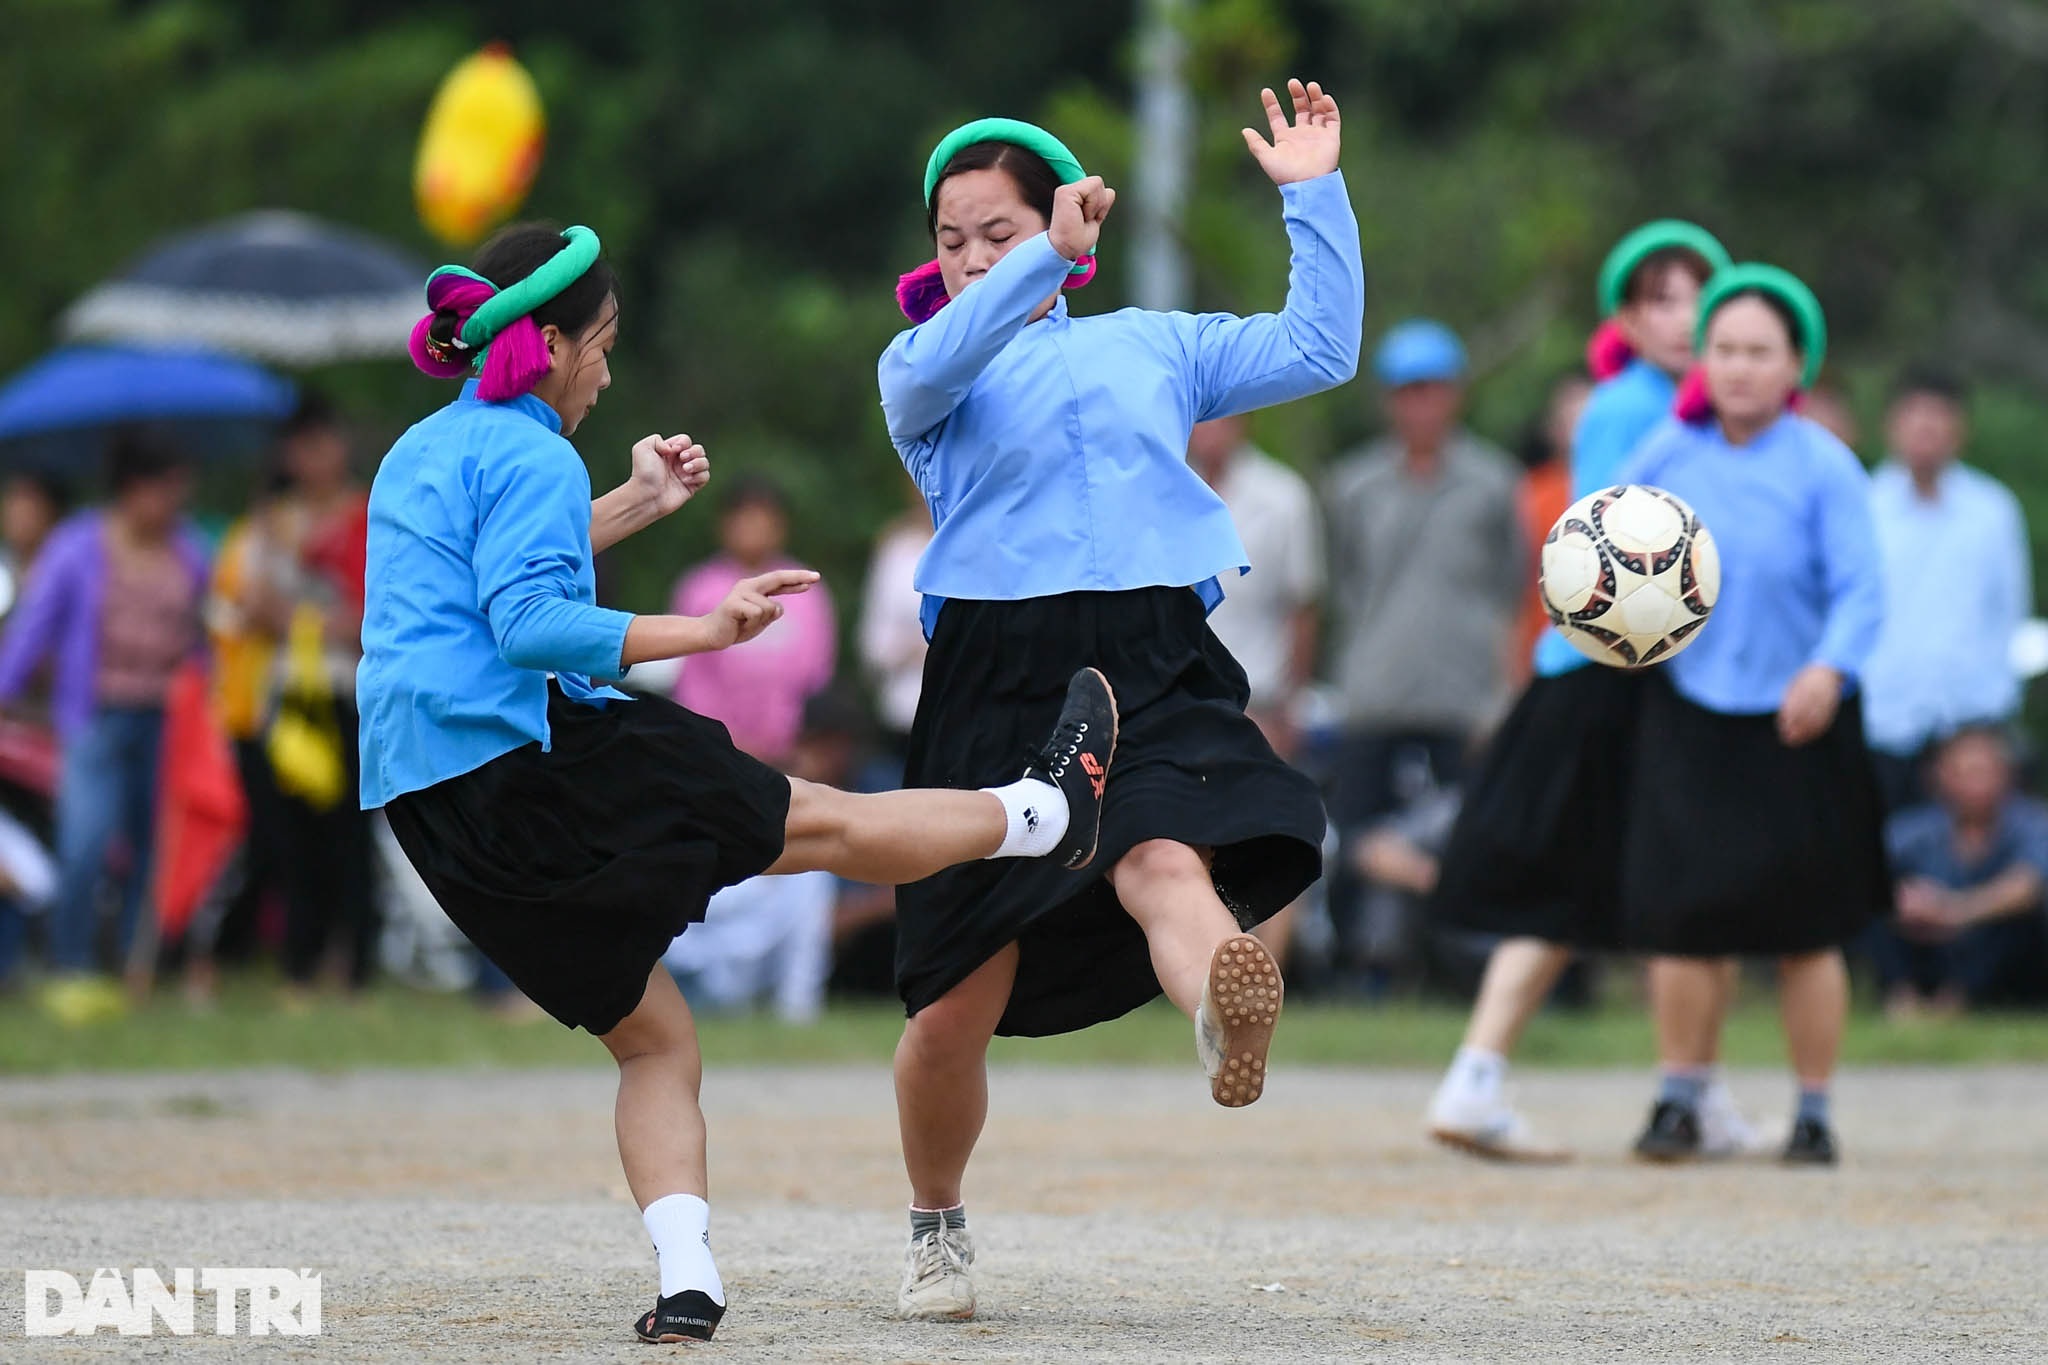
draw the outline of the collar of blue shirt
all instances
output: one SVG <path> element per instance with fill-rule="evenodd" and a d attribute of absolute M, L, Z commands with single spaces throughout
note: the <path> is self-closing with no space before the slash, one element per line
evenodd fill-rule
<path fill-rule="evenodd" d="M 530 393 L 525 393 L 508 401 L 489 404 L 520 412 L 545 426 L 549 431 L 559 434 L 561 430 L 562 418 L 549 404 Z M 479 381 L 472 379 L 465 382 L 460 392 L 459 401 L 483 403 L 487 401 L 476 397 Z"/>

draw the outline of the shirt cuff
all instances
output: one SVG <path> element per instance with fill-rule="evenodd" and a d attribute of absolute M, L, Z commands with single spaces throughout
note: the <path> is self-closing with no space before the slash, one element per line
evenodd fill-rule
<path fill-rule="evenodd" d="M 1285 205 L 1290 209 L 1300 208 L 1305 210 L 1340 199 L 1348 206 L 1348 193 L 1341 170 L 1334 171 L 1306 180 L 1291 182 L 1279 187 Z"/>
<path fill-rule="evenodd" d="M 559 645 L 560 671 L 575 673 L 594 679 L 613 680 L 621 678 L 625 672 L 621 662 L 626 633 L 634 617 L 632 613 L 587 605 L 573 620 L 565 622 Z"/>

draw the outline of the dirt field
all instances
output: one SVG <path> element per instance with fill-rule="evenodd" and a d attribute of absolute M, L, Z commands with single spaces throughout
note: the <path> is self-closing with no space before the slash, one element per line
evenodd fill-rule
<path fill-rule="evenodd" d="M 1833 1174 L 1754 1165 L 1648 1171 L 1620 1157 L 1648 1093 L 1642 1077 L 1613 1073 L 1527 1077 L 1521 1097 L 1545 1128 L 1583 1147 L 1575 1166 L 1518 1173 L 1480 1166 L 1427 1147 L 1416 1129 L 1431 1078 L 1409 1073 L 1283 1071 L 1253 1110 L 1218 1111 L 1190 1070 L 1006 1070 L 996 1078 L 996 1111 L 969 1189 L 984 1313 L 971 1325 L 907 1325 L 889 1320 L 905 1227 L 888 1078 L 880 1069 L 713 1071 L 705 1096 L 712 1120 L 714 1241 L 734 1305 L 713 1347 L 649 1348 L 631 1342 L 627 1325 L 653 1298 L 652 1260 L 610 1149 L 610 1079 L 604 1071 L 92 1078 L 0 1082 L 0 1360 L 285 1358 L 360 1361 L 649 1360 L 664 1348 L 735 1361 L 1767 1361 L 2048 1359 L 2048 1069 L 1864 1072 L 1844 1078 L 1838 1103 L 1848 1162 Z M 23 1268 L 308 1266 L 324 1273 L 322 1337 L 26 1340 L 21 1332 Z M 1758 1117 L 1780 1122 L 1790 1086 L 1778 1075 L 1750 1074 L 1735 1087 Z"/>

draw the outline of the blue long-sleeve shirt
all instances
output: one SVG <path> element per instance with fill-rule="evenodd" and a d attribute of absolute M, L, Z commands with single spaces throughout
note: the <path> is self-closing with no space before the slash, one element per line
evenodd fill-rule
<path fill-rule="evenodd" d="M 1715 539 L 1721 564 L 1721 592 L 1712 617 L 1685 651 L 1664 665 L 1679 691 L 1700 706 L 1728 715 L 1775 712 L 1792 677 L 1808 663 L 1826 663 L 1853 685 L 1875 647 L 1883 616 L 1883 580 L 1871 510 L 1869 477 L 1849 449 L 1816 423 L 1788 413 L 1744 445 L 1729 444 L 1716 422 L 1697 425 L 1672 419 L 1651 434 L 1621 472 L 1619 482 L 1660 486 L 1688 502 Z"/>
<path fill-rule="evenodd" d="M 617 677 L 629 615 L 595 606 L 589 475 L 551 407 L 529 394 L 503 403 L 478 401 L 472 380 L 459 399 L 410 428 L 384 457 L 370 495 L 363 656 L 358 673 L 363 808 L 465 773 L 530 742 L 549 743 L 547 677 L 550 672 L 569 698 L 598 705 L 623 695 L 590 680 Z"/>
<path fill-rule="evenodd" d="M 1313 394 L 1348 381 L 1356 372 L 1364 302 L 1364 274 L 1357 224 L 1340 173 L 1281 187 L 1292 250 L 1288 296 L 1283 312 L 1248 316 L 1130 310 L 1074 319 L 1062 298 L 1040 323 L 1027 324 L 1032 312 L 1059 289 L 1070 267 L 1042 233 L 1018 245 L 932 319 L 897 336 L 879 361 L 879 385 L 890 438 L 931 508 L 936 532 L 915 574 L 929 635 L 944 599 L 1015 600 L 1075 591 L 1194 585 L 1213 607 L 1219 574 L 1247 568 L 1245 553 L 1224 503 L 1184 461 L 1193 424 Z"/>
<path fill-rule="evenodd" d="M 1628 458 L 1649 434 L 1670 416 L 1678 385 L 1664 370 L 1638 358 L 1594 389 L 1574 429 L 1570 459 L 1572 501 L 1622 481 L 1618 478 Z M 1539 638 L 1534 657 L 1534 670 L 1541 676 L 1555 676 L 1592 663 L 1552 627 Z"/>

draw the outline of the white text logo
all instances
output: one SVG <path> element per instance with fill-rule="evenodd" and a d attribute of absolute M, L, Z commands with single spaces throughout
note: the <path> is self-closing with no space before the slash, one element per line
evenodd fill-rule
<path fill-rule="evenodd" d="M 109 1328 L 124 1336 L 151 1336 L 161 1325 L 175 1335 L 186 1336 L 207 1328 L 216 1335 L 318 1335 L 321 1330 L 321 1276 L 309 1270 L 238 1268 L 177 1268 L 168 1285 L 155 1269 L 144 1267 L 132 1271 L 132 1291 L 119 1270 L 98 1268 L 83 1289 L 75 1276 L 60 1270 L 31 1270 L 26 1273 L 24 1313 L 27 1336 L 87 1336 Z M 210 1320 L 197 1312 L 200 1293 L 213 1295 Z"/>

